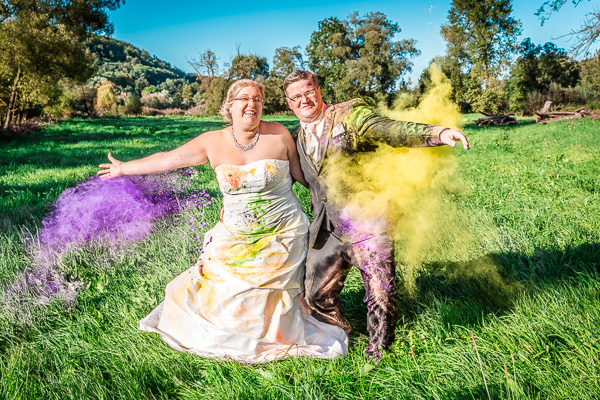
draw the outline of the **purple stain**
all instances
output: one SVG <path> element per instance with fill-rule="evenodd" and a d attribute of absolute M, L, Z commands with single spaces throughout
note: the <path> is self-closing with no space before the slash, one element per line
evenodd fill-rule
<path fill-rule="evenodd" d="M 359 269 L 361 273 L 365 287 L 365 296 L 364 301 L 368 308 L 369 321 L 383 321 L 388 313 L 393 316 L 398 305 L 393 301 L 396 297 L 394 277 L 388 267 L 393 264 L 393 242 L 386 233 L 387 227 L 386 221 L 377 219 L 369 220 L 351 216 L 347 212 L 342 212 L 337 221 L 336 227 L 342 235 L 343 239 L 354 247 Z M 390 335 L 385 324 L 377 323 L 369 327 L 370 337 L 366 353 L 372 358 L 378 360 L 383 356 L 379 347 L 385 348 L 387 339 Z"/>
<path fill-rule="evenodd" d="M 162 214 L 160 209 L 145 196 L 137 185 L 125 179 L 119 178 L 111 180 L 103 181 L 95 177 L 63 192 L 55 203 L 53 211 L 42 221 L 42 227 L 39 233 L 39 237 L 42 247 L 48 251 L 61 252 L 70 246 L 80 244 L 94 240 L 100 240 L 112 244 L 116 244 L 122 241 L 128 242 L 142 239 L 148 235 L 152 227 L 153 220 Z"/>
<path fill-rule="evenodd" d="M 197 188 L 192 182 L 196 174 L 188 169 L 169 173 L 102 180 L 97 177 L 93 177 L 63 192 L 54 204 L 52 210 L 42 222 L 37 238 L 32 240 L 31 250 L 34 256 L 34 262 L 23 273 L 23 282 L 14 282 L 7 290 L 7 295 L 13 295 L 29 287 L 35 288 L 41 303 L 45 303 L 51 296 L 59 296 L 69 303 L 75 300 L 75 291 L 84 286 L 80 283 L 69 282 L 61 270 L 61 260 L 69 249 L 89 243 L 96 243 L 105 248 L 113 248 L 115 254 L 129 243 L 141 240 L 149 235 L 157 218 L 181 212 L 193 208 L 201 210 L 200 216 L 202 227 L 206 226 L 203 214 L 204 208 L 212 204 L 212 198 L 203 190 Z M 202 250 L 202 235 L 195 235 L 197 239 L 190 242 L 189 250 L 196 255 Z M 190 223 L 194 234 L 198 231 L 193 223 L 197 219 L 191 216 Z"/>

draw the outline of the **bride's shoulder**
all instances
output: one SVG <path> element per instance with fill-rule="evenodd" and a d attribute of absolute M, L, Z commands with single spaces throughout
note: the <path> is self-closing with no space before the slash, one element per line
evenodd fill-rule
<path fill-rule="evenodd" d="M 263 121 L 261 121 L 261 133 L 267 134 L 278 135 L 288 135 L 290 134 L 288 129 L 283 125 L 277 122 Z"/>

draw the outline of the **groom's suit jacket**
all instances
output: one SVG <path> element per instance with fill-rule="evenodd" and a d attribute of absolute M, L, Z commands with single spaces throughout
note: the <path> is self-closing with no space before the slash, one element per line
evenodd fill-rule
<path fill-rule="evenodd" d="M 375 150 L 380 142 L 395 147 L 430 147 L 442 145 L 437 136 L 432 132 L 431 125 L 392 120 L 386 117 L 376 114 L 368 103 L 361 99 L 355 99 L 350 101 L 330 106 L 326 111 L 322 135 L 320 139 L 319 154 L 316 161 L 306 153 L 306 143 L 305 132 L 300 125 L 293 130 L 292 135 L 296 140 L 300 163 L 311 194 L 311 204 L 314 218 L 309 228 L 309 246 L 313 248 L 319 230 L 323 228 L 331 232 L 335 231 L 337 219 L 344 204 L 336 204 L 327 197 L 328 189 L 323 179 L 329 167 L 334 167 L 336 163 L 330 162 L 335 154 L 344 157 L 352 157 L 360 152 L 371 151 Z"/>

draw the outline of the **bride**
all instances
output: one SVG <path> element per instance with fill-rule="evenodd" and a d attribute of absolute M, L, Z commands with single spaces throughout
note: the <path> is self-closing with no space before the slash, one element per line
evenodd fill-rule
<path fill-rule="evenodd" d="M 265 90 L 260 83 L 246 79 L 233 82 L 219 113 L 232 125 L 223 129 L 204 133 L 176 149 L 127 162 L 121 162 L 108 153 L 109 163 L 101 164 L 98 173 L 103 180 L 125 175 L 147 174 L 208 163 L 214 168 L 223 197 L 223 218 L 205 235 L 203 253 L 195 266 L 182 273 L 167 285 L 164 301 L 140 322 L 140 329 L 158 333 L 172 348 L 218 359 L 232 359 L 244 363 L 258 363 L 295 356 L 308 356 L 322 358 L 335 358 L 347 354 L 347 335 L 341 328 L 318 321 L 311 316 L 302 295 L 302 284 L 307 247 L 306 242 L 309 221 L 291 189 L 292 177 L 305 185 L 294 142 L 288 130 L 279 123 L 261 121 Z"/>

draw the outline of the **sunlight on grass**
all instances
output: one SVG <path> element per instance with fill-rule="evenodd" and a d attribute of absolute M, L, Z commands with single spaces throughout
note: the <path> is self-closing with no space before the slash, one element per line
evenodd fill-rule
<path fill-rule="evenodd" d="M 362 354 L 368 341 L 362 279 L 356 269 L 350 273 L 340 300 L 352 327 L 349 356 L 333 362 L 299 358 L 257 366 L 242 366 L 233 362 L 220 362 L 174 351 L 156 336 L 137 331 L 138 322 L 163 299 L 165 285 L 194 262 L 198 251 L 189 244 L 199 239 L 188 223 L 199 209 L 157 220 L 148 237 L 116 250 L 91 243 L 73 248 L 62 256 L 59 270 L 76 295 L 70 304 L 57 297 L 46 301 L 24 283 L 25 272 L 35 261 L 30 248 L 43 220 L 60 193 L 93 175 L 109 150 L 126 160 L 175 147 L 208 130 L 225 126 L 220 118 L 154 117 L 65 121 L 48 127 L 34 136 L 4 139 L 0 156 L 0 368 L 0 398 L 100 398 L 279 399 L 284 398 L 339 399 L 371 398 L 428 399 L 486 399 L 488 390 L 492 399 L 588 399 L 600 394 L 600 162 L 599 121 L 585 120 L 536 126 L 531 119 L 520 119 L 520 127 L 478 127 L 472 122 L 480 116 L 468 114 L 465 129 L 473 150 L 455 151 L 460 167 L 453 177 L 458 186 L 447 198 L 455 207 L 462 235 L 444 236 L 444 243 L 431 243 L 428 256 L 414 275 L 414 291 L 402 291 L 401 314 L 392 351 L 376 366 Z M 220 197 L 213 169 L 206 165 L 198 167 L 190 184 L 217 199 L 203 216 L 209 228 L 219 219 Z M 310 197 L 305 187 L 293 186 L 305 211 L 310 212 Z M 292 116 L 267 116 L 291 129 L 298 121 Z M 397 276 L 401 286 L 407 281 L 400 263 Z M 26 288 L 17 295 L 11 290 L 17 283 Z"/>

